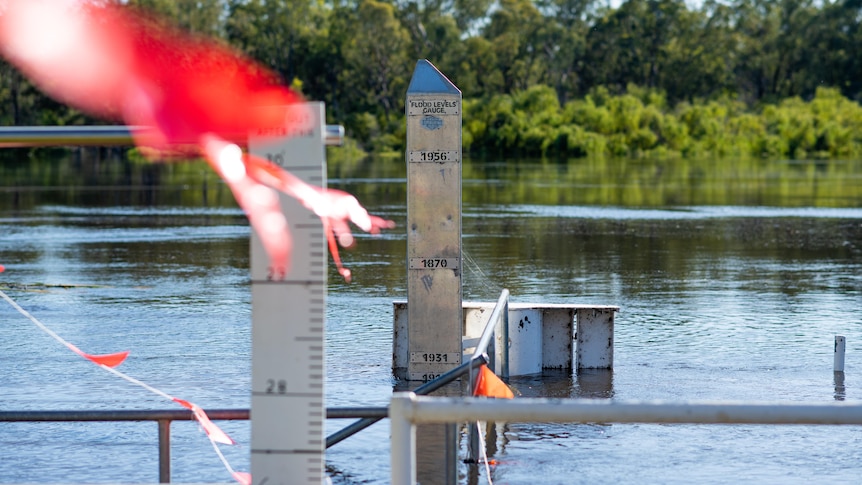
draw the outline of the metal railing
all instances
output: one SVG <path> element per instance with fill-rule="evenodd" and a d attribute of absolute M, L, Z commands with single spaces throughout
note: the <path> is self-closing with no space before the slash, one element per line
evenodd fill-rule
<path fill-rule="evenodd" d="M 414 390 L 413 393 L 419 395 L 426 395 L 438 389 L 468 373 L 472 374 L 472 369 L 487 363 L 489 361 L 487 354 L 482 354 L 441 375 L 437 378 L 422 385 Z M 330 447 L 387 417 L 388 413 L 386 415 L 372 416 L 364 417 L 327 437 L 326 442 L 326 449 Z M 378 408 L 386 410 L 388 408 Z"/>
<path fill-rule="evenodd" d="M 488 319 L 471 358 L 471 362 L 487 352 L 490 346 L 493 359 L 489 365 L 496 371 L 498 366 L 500 371 L 498 374 L 504 377 L 508 377 L 509 373 L 508 342 L 508 303 L 509 293 L 508 289 L 503 289 Z M 468 434 L 468 463 L 479 463 L 479 435 L 477 427 L 470 426 Z M 475 394 L 476 380 L 471 367 L 470 378 L 470 392 L 471 396 Z M 501 343 L 500 345 L 491 347 L 492 339 L 496 336 Z M 499 358 L 493 350 L 496 346 L 500 348 L 500 354 Z"/>
<path fill-rule="evenodd" d="M 679 403 L 650 401 L 638 402 L 602 401 L 586 399 L 565 399 L 523 398 L 511 400 L 500 400 L 481 398 L 450 398 L 417 396 L 413 393 L 403 392 L 394 394 L 390 404 L 391 444 L 391 485 L 412 485 L 416 483 L 416 424 L 482 421 L 513 422 L 622 423 L 747 424 L 862 425 L 862 403 L 794 404 L 768 402 L 752 403 L 730 402 L 701 402 Z"/>
<path fill-rule="evenodd" d="M 171 478 L 170 423 L 174 421 L 191 421 L 196 419 L 193 413 L 183 410 L 93 410 L 91 411 L 0 411 L 0 422 L 133 422 L 156 421 L 158 426 L 159 483 L 170 483 Z M 341 408 L 326 408 L 327 419 L 383 418 L 388 415 L 388 409 L 384 407 L 345 407 Z M 209 418 L 213 420 L 250 420 L 250 411 L 246 409 L 216 409 L 206 411 Z"/>
<path fill-rule="evenodd" d="M 196 419 L 192 412 L 181 410 L 89 410 L 87 411 L 0 411 L 0 422 L 133 422 L 156 421 L 158 426 L 159 483 L 171 483 L 170 423 L 174 421 L 191 421 Z M 326 419 L 357 419 L 359 420 L 326 438 L 326 449 L 389 416 L 388 407 L 341 407 L 326 409 Z M 472 369 L 488 363 L 488 355 L 483 353 L 474 356 L 465 363 L 414 390 L 413 394 L 423 395 L 428 394 L 446 385 L 467 374 L 472 373 Z M 215 409 L 205 411 L 211 420 L 250 420 L 250 411 L 246 409 Z"/>
<path fill-rule="evenodd" d="M 0 126 L 0 148 L 7 147 L 74 146 L 134 146 L 133 136 L 135 132 L 146 132 L 147 127 L 116 125 L 75 125 L 71 126 Z M 344 128 L 340 125 L 326 125 L 324 138 L 325 144 L 333 146 L 342 144 L 344 139 Z"/>

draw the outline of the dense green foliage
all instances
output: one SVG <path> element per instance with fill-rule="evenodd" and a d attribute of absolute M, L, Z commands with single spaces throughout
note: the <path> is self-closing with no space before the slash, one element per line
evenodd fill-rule
<path fill-rule="evenodd" d="M 743 156 L 836 158 L 862 155 L 862 111 L 857 103 L 862 97 L 862 59 L 852 53 L 862 52 L 862 1 L 756 0 L 706 1 L 694 9 L 681 0 L 627 0 L 615 8 L 599 0 L 340 0 L 332 2 L 288 0 L 129 0 L 133 4 L 158 11 L 188 30 L 218 37 L 269 66 L 310 99 L 325 101 L 330 122 L 342 123 L 363 149 L 378 153 L 399 153 L 404 144 L 404 95 L 416 59 L 427 58 L 451 78 L 464 94 L 464 145 L 474 154 L 512 154 L 575 157 L 622 156 Z M 72 124 L 92 121 L 42 96 L 28 81 L 5 63 L 0 63 L 0 124 Z"/>

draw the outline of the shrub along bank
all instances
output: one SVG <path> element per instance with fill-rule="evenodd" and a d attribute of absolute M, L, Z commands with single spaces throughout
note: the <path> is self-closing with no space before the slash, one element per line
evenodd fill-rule
<path fill-rule="evenodd" d="M 683 102 L 669 107 L 664 94 L 631 86 L 624 95 L 610 95 L 606 89 L 598 88 L 583 98 L 560 105 L 553 89 L 546 86 L 535 86 L 520 92 L 464 101 L 463 130 L 464 149 L 474 155 L 504 155 L 578 157 L 715 157 L 812 158 L 858 158 L 862 153 L 862 106 L 844 97 L 836 89 L 820 88 L 809 102 L 796 97 L 750 109 L 742 103 L 729 99 L 696 103 Z"/>

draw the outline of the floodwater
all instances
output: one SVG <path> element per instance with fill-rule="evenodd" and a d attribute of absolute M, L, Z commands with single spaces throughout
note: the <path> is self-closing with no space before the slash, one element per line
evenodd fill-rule
<path fill-rule="evenodd" d="M 617 305 L 613 372 L 555 373 L 514 378 L 509 383 L 520 395 L 625 400 L 745 400 L 816 403 L 862 400 L 862 231 L 862 162 L 712 161 L 659 162 L 627 160 L 598 162 L 467 162 L 464 167 L 464 299 L 493 301 L 505 287 L 517 302 Z M 0 172 L 0 288 L 57 333 L 90 353 L 132 352 L 120 369 L 141 381 L 206 408 L 245 408 L 250 395 L 250 301 L 248 275 L 248 226 L 224 187 L 201 165 L 144 165 L 56 156 L 46 161 L 3 162 Z M 497 484 L 644 483 L 859 483 L 862 479 L 862 431 L 861 427 L 511 423 L 495 425 L 492 478 Z M 331 168 L 331 184 L 355 193 L 373 212 L 394 219 L 400 227 L 379 237 L 359 236 L 356 248 L 342 254 L 355 279 L 347 285 L 330 269 L 327 318 L 327 406 L 385 406 L 396 383 L 391 375 L 392 301 L 406 298 L 404 162 L 392 159 Z M 155 423 L 0 423 L 0 483 L 93 483 L 158 481 Z M 0 410 L 173 409 L 171 402 L 118 379 L 68 351 L 5 303 L 0 303 Z M 388 484 L 389 427 L 385 420 L 328 450 L 326 467 L 335 484 Z M 229 476 L 195 422 L 172 424 L 173 482 L 230 482 Z M 222 448 L 235 469 L 248 470 L 249 423 L 240 421 L 219 423 L 240 445 Z M 833 336 L 847 337 L 846 373 L 832 373 Z M 475 473 L 461 464 L 462 483 L 487 483 L 484 468 Z M 350 422 L 329 421 L 329 433 Z"/>

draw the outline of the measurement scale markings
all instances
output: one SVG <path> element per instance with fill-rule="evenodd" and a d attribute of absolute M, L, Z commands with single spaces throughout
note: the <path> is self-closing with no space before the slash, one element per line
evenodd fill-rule
<path fill-rule="evenodd" d="M 303 342 L 316 342 L 320 340 L 320 336 L 306 336 L 304 337 L 300 336 L 302 337 L 297 337 L 293 340 Z M 315 348 L 311 348 L 312 351 Z M 322 347 L 320 350 L 322 351 Z"/>
<path fill-rule="evenodd" d="M 253 396 L 262 397 L 285 398 L 315 398 L 319 397 L 319 394 L 315 392 L 283 392 L 279 393 L 260 391 L 253 391 L 252 394 Z M 309 387 L 312 385 L 310 383 Z"/>
<path fill-rule="evenodd" d="M 294 166 L 287 164 L 282 166 L 292 172 L 298 172 L 305 171 L 312 172 L 318 175 L 321 171 L 321 166 L 301 165 Z"/>
<path fill-rule="evenodd" d="M 294 285 L 309 286 L 322 285 L 321 281 L 317 280 L 297 279 L 289 279 L 276 280 L 256 279 L 251 280 L 252 284 L 269 285 L 289 285 L 296 286 Z"/>
<path fill-rule="evenodd" d="M 265 454 L 314 454 L 318 455 L 321 453 L 319 449 L 258 449 L 252 449 L 250 453 Z M 315 473 L 320 470 L 315 469 Z"/>

